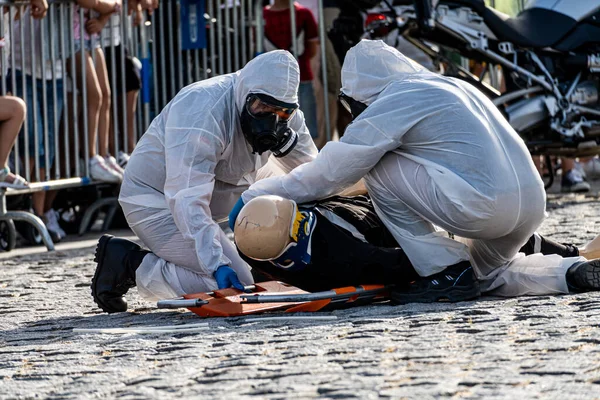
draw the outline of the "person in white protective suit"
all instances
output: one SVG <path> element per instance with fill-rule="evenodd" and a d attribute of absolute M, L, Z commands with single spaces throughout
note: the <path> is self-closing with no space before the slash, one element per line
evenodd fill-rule
<path fill-rule="evenodd" d="M 233 287 L 239 288 L 254 283 L 249 267 L 238 254 L 234 246 L 215 221 L 224 219 L 243 191 L 261 177 L 288 172 L 301 164 L 313 160 L 317 153 L 298 106 L 299 66 L 288 51 L 274 51 L 256 57 L 240 71 L 198 82 L 182 89 L 154 120 L 136 147 L 126 169 L 119 200 L 130 227 L 150 251 L 143 250 L 136 243 L 106 235 L 100 239 L 96 252 L 97 267 L 92 283 L 92 294 L 95 301 L 105 312 L 125 311 L 128 307 L 124 296 L 128 289 L 136 285 L 142 297 L 151 300 L 175 297 L 183 294 Z"/>
<path fill-rule="evenodd" d="M 441 298 L 457 301 L 477 297 L 481 291 L 507 296 L 534 294 L 567 293 L 570 287 L 581 290 L 600 289 L 600 263 L 580 257 L 518 253 L 545 217 L 545 191 L 525 144 L 489 99 L 465 82 L 431 73 L 383 42 L 363 40 L 347 53 L 342 70 L 342 91 L 340 99 L 353 115 L 354 119 L 339 142 L 328 142 L 314 161 L 298 167 L 288 174 L 259 181 L 242 194 L 244 204 L 261 195 L 279 195 L 300 204 L 329 197 L 363 178 L 377 213 L 408 257 L 420 277 L 405 288 L 392 294 L 397 303 L 436 301 Z M 230 219 L 237 215 L 233 209 Z"/>

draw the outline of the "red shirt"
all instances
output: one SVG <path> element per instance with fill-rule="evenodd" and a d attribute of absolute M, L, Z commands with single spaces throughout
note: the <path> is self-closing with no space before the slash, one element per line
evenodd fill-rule
<path fill-rule="evenodd" d="M 291 51 L 292 44 L 291 33 L 290 9 L 273 11 L 266 7 L 262 10 L 265 23 L 264 28 L 265 37 L 274 45 L 280 49 Z M 304 32 L 304 49 L 308 48 L 308 42 L 318 38 L 318 30 L 316 21 L 312 13 L 309 9 L 297 4 L 294 4 L 296 16 L 296 37 L 302 32 Z M 312 81 L 314 76 L 310 65 L 310 61 L 305 51 L 298 59 L 301 81 Z"/>

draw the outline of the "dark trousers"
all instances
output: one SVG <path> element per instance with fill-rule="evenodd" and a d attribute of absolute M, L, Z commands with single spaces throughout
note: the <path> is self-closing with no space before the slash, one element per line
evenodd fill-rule
<path fill-rule="evenodd" d="M 317 205 L 334 213 L 353 225 L 366 238 L 368 243 L 356 238 L 348 231 L 332 223 L 317 211 L 314 211 L 317 217 L 317 224 L 313 233 L 311 245 L 311 263 L 304 269 L 297 271 L 290 271 L 277 267 L 271 263 L 252 260 L 242 256 L 252 266 L 256 281 L 279 280 L 309 291 L 320 291 L 339 287 L 366 284 L 406 284 L 418 277 L 410 261 L 403 250 L 398 245 L 377 215 L 368 197 L 362 196 L 347 198 L 337 196 L 320 202 Z"/>
<path fill-rule="evenodd" d="M 574 257 L 579 256 L 579 251 L 577 247 L 571 244 L 562 244 L 543 237 L 536 232 L 519 251 L 528 255 L 536 253 L 541 253 L 545 255 L 557 254 L 563 257 Z"/>

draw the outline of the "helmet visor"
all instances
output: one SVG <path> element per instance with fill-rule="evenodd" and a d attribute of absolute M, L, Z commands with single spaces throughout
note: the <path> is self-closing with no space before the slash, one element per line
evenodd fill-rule
<path fill-rule="evenodd" d="M 262 99 L 257 95 L 250 95 L 247 100 L 246 107 L 248 112 L 255 117 L 259 118 L 267 116 L 271 114 L 275 114 L 282 120 L 287 121 L 293 116 L 297 109 L 297 107 L 286 107 L 270 104 Z"/>
<path fill-rule="evenodd" d="M 367 107 L 367 105 L 358 101 L 357 101 L 341 92 L 339 93 L 338 98 L 340 102 L 347 111 L 351 114 L 353 118 L 357 118 Z"/>

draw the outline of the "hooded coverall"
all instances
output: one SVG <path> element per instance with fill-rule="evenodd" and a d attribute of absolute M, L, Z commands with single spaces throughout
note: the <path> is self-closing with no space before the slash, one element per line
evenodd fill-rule
<path fill-rule="evenodd" d="M 151 300 L 175 297 L 187 293 L 215 290 L 217 285 L 212 273 L 220 266 L 229 265 L 234 269 L 243 284 L 251 284 L 253 280 L 248 266 L 239 256 L 234 246 L 216 222 L 225 218 L 244 190 L 261 177 L 290 171 L 298 165 L 313 160 L 317 152 L 306 126 L 302 112 L 298 110 L 289 122 L 289 127 L 298 133 L 298 143 L 286 157 L 276 158 L 269 152 L 254 155 L 240 128 L 240 115 L 249 93 L 262 93 L 286 103 L 298 103 L 299 66 L 291 54 L 280 50 L 258 56 L 237 72 L 197 82 L 182 89 L 154 120 L 137 145 L 126 168 L 119 199 L 130 228 L 152 252 L 145 257 L 136 272 L 136 284 L 142 297 Z"/>
<path fill-rule="evenodd" d="M 407 255 L 418 274 L 424 277 L 440 272 L 451 265 L 470 259 L 483 290 L 506 296 L 529 294 L 568 293 L 565 274 L 569 266 L 584 258 L 537 254 L 526 256 L 518 252 L 545 218 L 545 190 L 525 144 L 489 99 L 468 83 L 431 73 L 383 42 L 363 40 L 347 53 L 342 70 L 342 93 L 369 106 L 349 125 L 341 141 L 328 143 L 313 162 L 300 166 L 287 175 L 266 179 L 252 185 L 242 196 L 245 203 L 258 195 L 273 194 L 304 203 L 328 197 L 353 184 L 363 177 L 377 213 Z"/>

